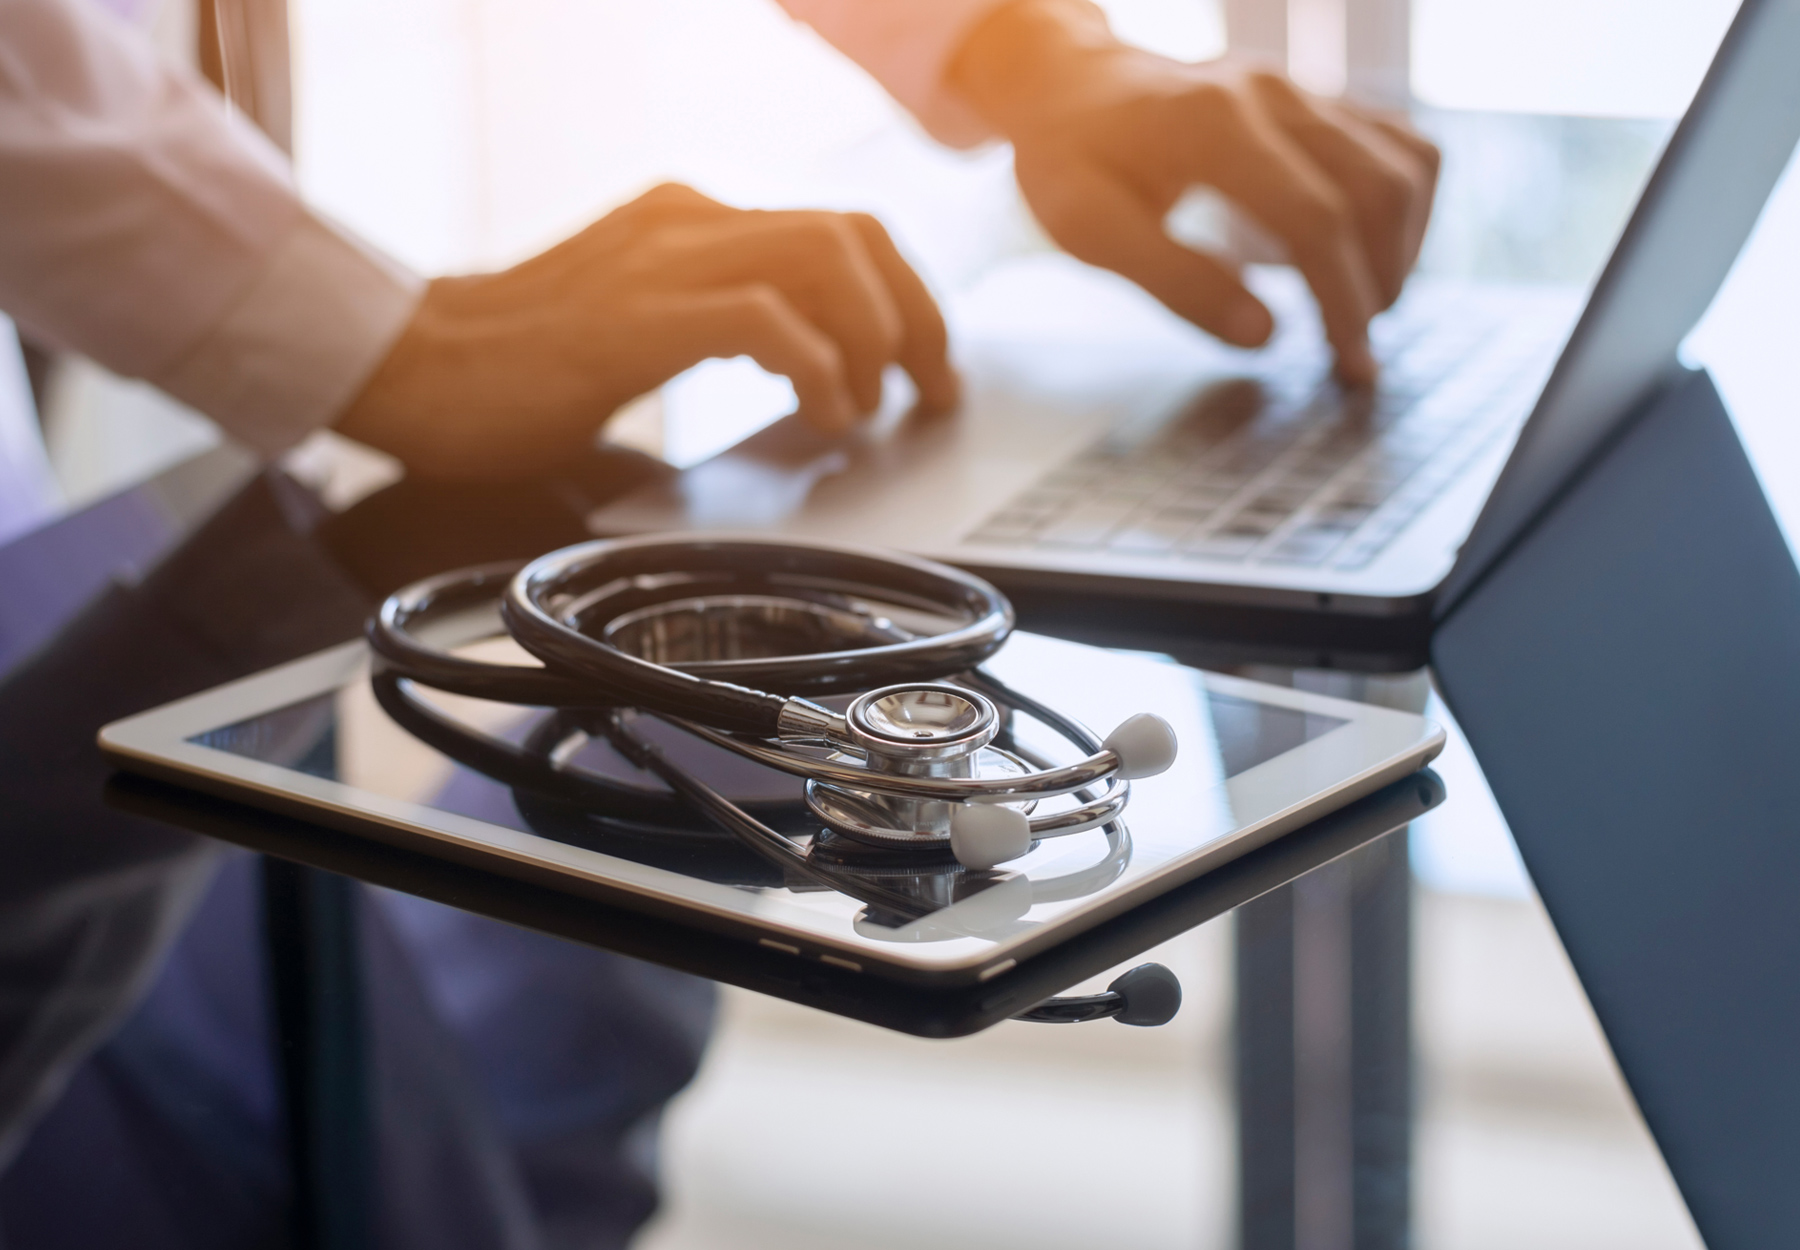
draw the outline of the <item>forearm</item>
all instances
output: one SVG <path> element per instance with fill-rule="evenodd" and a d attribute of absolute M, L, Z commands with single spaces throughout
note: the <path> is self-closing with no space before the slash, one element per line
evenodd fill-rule
<path fill-rule="evenodd" d="M 418 280 L 306 211 L 281 154 L 250 127 L 229 117 L 215 93 L 196 78 L 163 65 L 137 33 L 86 0 L 9 0 L 0 6 L 0 306 L 38 338 L 88 355 L 121 374 L 146 379 L 214 417 L 264 454 L 272 454 L 336 414 L 384 352 L 417 301 Z"/>
<path fill-rule="evenodd" d="M 337 421 L 417 312 L 424 281 L 328 222 L 308 214 L 267 255 L 242 296 L 183 358 L 146 379 L 219 422 L 228 431 L 267 459 L 276 456 L 314 430 Z"/>
<path fill-rule="evenodd" d="M 1088 0 L 1009 0 L 972 26 L 945 67 L 944 83 L 998 134 L 1011 138 L 1054 115 L 1093 101 L 1086 98 L 1103 85 L 1090 71 L 1096 63 L 1119 55 L 1122 49 L 1101 10 Z"/>

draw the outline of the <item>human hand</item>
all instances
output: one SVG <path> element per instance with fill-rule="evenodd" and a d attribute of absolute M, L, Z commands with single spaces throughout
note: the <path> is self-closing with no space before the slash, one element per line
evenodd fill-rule
<path fill-rule="evenodd" d="M 448 479 L 514 479 L 550 470 L 590 444 L 601 423 L 623 404 L 703 359 L 746 355 L 793 382 L 802 418 L 826 432 L 843 432 L 880 404 L 883 369 L 892 362 L 904 366 L 918 387 L 921 408 L 946 410 L 957 402 L 958 382 L 947 360 L 945 324 L 928 291 L 874 218 L 859 214 L 744 211 L 724 206 L 686 187 L 665 185 L 616 210 L 562 244 L 505 272 L 434 280 L 402 337 L 336 423 L 341 433 L 395 455 L 419 475 Z"/>
<path fill-rule="evenodd" d="M 1227 61 L 1188 66 L 1117 42 L 1099 10 L 1084 0 L 1015 0 L 976 26 L 951 65 L 948 83 L 1014 144 L 1017 181 L 1050 236 L 1076 257 L 1129 276 L 1179 314 L 1231 344 L 1259 346 L 1273 330 L 1271 316 L 1226 262 L 1175 243 L 1162 224 L 1178 197 L 1196 184 L 1216 188 L 1280 239 L 1317 299 L 1341 378 L 1356 385 L 1373 381 L 1377 369 L 1366 340 L 1369 319 L 1396 299 L 1422 243 L 1438 172 L 1438 149 L 1401 123 L 1346 104 L 1309 95 L 1276 73 Z"/>

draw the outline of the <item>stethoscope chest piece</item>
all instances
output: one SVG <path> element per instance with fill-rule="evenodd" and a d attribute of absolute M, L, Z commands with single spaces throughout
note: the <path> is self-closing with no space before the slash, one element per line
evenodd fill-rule
<path fill-rule="evenodd" d="M 888 685 L 859 695 L 845 712 L 847 736 L 864 751 L 871 770 L 917 776 L 971 777 L 971 756 L 998 736 L 1001 717 L 991 700 L 972 690 L 941 683 Z"/>
<path fill-rule="evenodd" d="M 893 776 L 952 778 L 999 782 L 1029 776 L 1032 766 L 1018 755 L 992 745 L 1002 723 L 994 702 L 978 692 L 945 683 L 891 685 L 864 693 L 851 703 L 844 716 L 846 736 L 861 758 L 846 751 L 833 752 L 833 759 L 860 764 L 871 772 Z M 847 838 L 885 849 L 936 850 L 953 855 L 953 823 L 961 804 L 941 800 L 890 795 L 812 779 L 805 786 L 806 803 L 823 824 Z M 1036 808 L 1035 798 L 1002 805 L 1026 817 Z"/>

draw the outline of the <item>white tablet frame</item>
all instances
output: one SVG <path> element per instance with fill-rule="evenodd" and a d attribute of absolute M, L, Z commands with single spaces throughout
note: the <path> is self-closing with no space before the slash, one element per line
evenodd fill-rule
<path fill-rule="evenodd" d="M 764 892 L 719 884 L 314 776 L 195 743 L 190 738 L 324 694 L 368 675 L 368 651 L 357 640 L 113 723 L 97 735 L 102 752 L 123 769 L 377 840 L 720 932 L 852 971 L 940 985 L 984 980 L 1129 908 L 1270 842 L 1425 765 L 1442 749 L 1444 730 L 1422 716 L 1207 672 L 1198 674 L 1209 692 L 1343 720 L 1345 724 L 1221 782 L 1238 825 L 1232 832 L 1129 881 L 1102 888 L 1089 901 L 1035 928 L 997 941 L 974 937 L 904 943 L 827 930 L 827 918 Z M 982 894 L 929 916 L 933 929 L 956 928 L 959 909 L 979 907 Z"/>

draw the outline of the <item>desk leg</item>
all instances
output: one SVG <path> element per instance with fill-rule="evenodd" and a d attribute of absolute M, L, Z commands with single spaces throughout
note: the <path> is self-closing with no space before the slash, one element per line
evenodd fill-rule
<path fill-rule="evenodd" d="M 1412 1006 L 1412 885 L 1408 831 L 1401 830 L 1353 857 L 1352 936 L 1352 1019 L 1355 1240 L 1357 1250 L 1404 1250 L 1410 1243 L 1413 1100 Z"/>
<path fill-rule="evenodd" d="M 1404 829 L 1239 909 L 1236 922 L 1236 1080 L 1239 1112 L 1241 1244 L 1244 1250 L 1400 1250 L 1409 1244 L 1411 1133 L 1410 965 L 1410 874 Z"/>
<path fill-rule="evenodd" d="M 1286 886 L 1245 905 L 1235 912 L 1236 982 L 1235 1053 L 1239 1151 L 1239 1239 L 1242 1250 L 1294 1250 L 1296 1243 L 1296 1167 L 1293 889 Z"/>
<path fill-rule="evenodd" d="M 282 860 L 263 858 L 264 915 L 287 1117 L 287 1136 L 293 1187 L 292 1227 L 295 1250 L 364 1250 L 372 1245 L 372 1140 L 356 883 L 350 879 Z"/>
<path fill-rule="evenodd" d="M 1236 914 L 1236 1070 L 1240 1155 L 1240 1243 L 1244 1250 L 1402 1250 L 1410 1243 L 1411 1161 L 1411 884 L 1407 832 L 1402 830 L 1239 909 Z M 1278 674 L 1263 669 L 1246 675 L 1390 705 L 1423 706 L 1423 678 L 1373 678 L 1313 673 Z"/>

